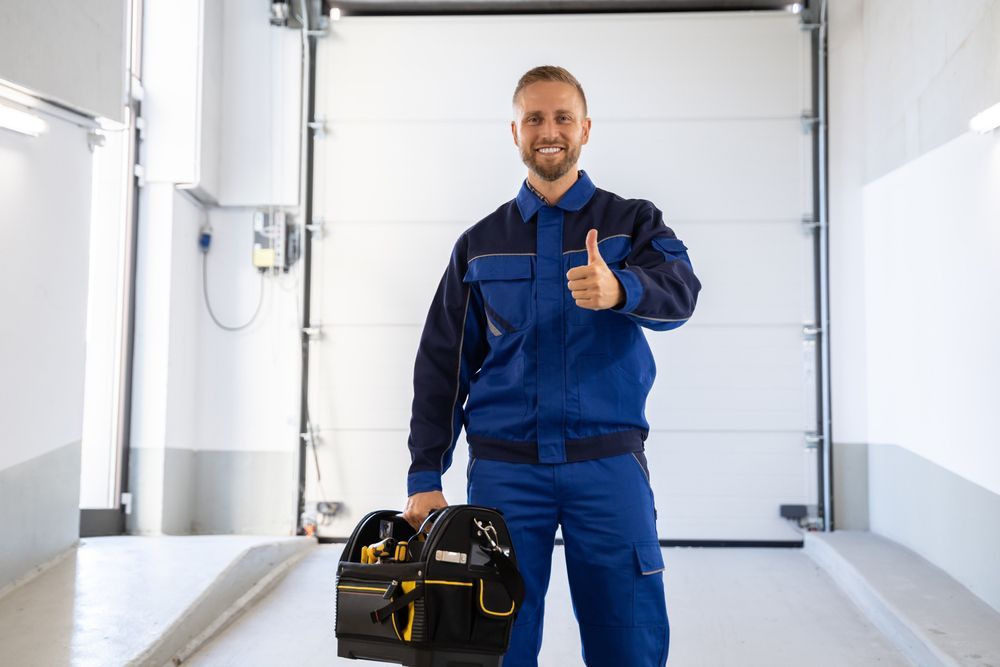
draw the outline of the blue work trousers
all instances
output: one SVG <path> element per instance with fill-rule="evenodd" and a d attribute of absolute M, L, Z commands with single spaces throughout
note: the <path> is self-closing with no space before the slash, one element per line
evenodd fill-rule
<path fill-rule="evenodd" d="M 642 451 L 604 458 L 555 464 L 516 463 L 484 459 L 470 459 L 468 470 L 468 503 L 501 509 L 511 534 L 519 568 L 525 582 L 526 596 L 515 623 L 503 667 L 535 667 L 541 645 L 545 595 L 549 581 L 555 530 L 561 525 L 571 594 L 583 648 L 583 662 L 589 667 L 662 667 L 666 663 L 669 646 L 669 629 L 662 574 L 664 566 L 656 530 L 654 500 Z"/>

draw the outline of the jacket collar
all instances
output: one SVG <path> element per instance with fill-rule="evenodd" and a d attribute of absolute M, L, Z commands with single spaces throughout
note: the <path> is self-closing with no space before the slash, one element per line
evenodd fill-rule
<path fill-rule="evenodd" d="M 592 197 L 596 189 L 592 181 L 584 170 L 579 170 L 577 180 L 563 196 L 555 206 L 568 211 L 576 211 L 582 208 Z M 532 191 L 525 179 L 516 198 L 516 202 L 524 223 L 528 222 L 542 206 L 546 205 L 537 194 Z"/>

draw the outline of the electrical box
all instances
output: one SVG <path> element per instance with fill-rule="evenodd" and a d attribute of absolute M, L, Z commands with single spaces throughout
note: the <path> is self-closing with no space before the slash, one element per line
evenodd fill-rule
<path fill-rule="evenodd" d="M 291 216 L 282 211 L 255 211 L 253 218 L 253 229 L 254 237 L 252 259 L 254 266 L 261 270 L 286 271 L 298 260 L 300 252 L 299 231 Z"/>

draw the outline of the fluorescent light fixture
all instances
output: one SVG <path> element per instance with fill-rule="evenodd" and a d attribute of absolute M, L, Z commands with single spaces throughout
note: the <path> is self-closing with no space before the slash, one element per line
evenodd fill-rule
<path fill-rule="evenodd" d="M 331 7 L 329 14 L 330 19 L 334 21 L 341 19 L 341 11 L 339 7 Z"/>
<path fill-rule="evenodd" d="M 972 118 L 969 123 L 969 128 L 975 132 L 984 133 L 988 133 L 1000 126 L 1000 102 L 981 112 Z"/>
<path fill-rule="evenodd" d="M 803 3 L 793 3 L 786 6 L 785 9 L 790 12 L 794 14 L 798 14 L 802 12 L 803 8 Z"/>
<path fill-rule="evenodd" d="M 33 114 L 0 104 L 0 128 L 11 130 L 23 134 L 31 136 L 37 136 L 47 131 L 48 125 L 44 120 Z"/>

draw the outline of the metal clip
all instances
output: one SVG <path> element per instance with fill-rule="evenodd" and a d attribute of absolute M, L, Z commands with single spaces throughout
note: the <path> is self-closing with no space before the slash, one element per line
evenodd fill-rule
<path fill-rule="evenodd" d="M 500 547 L 498 543 L 498 537 L 496 529 L 490 521 L 484 526 L 480 520 L 474 518 L 473 521 L 475 524 L 490 543 L 493 549 L 499 551 Z"/>

